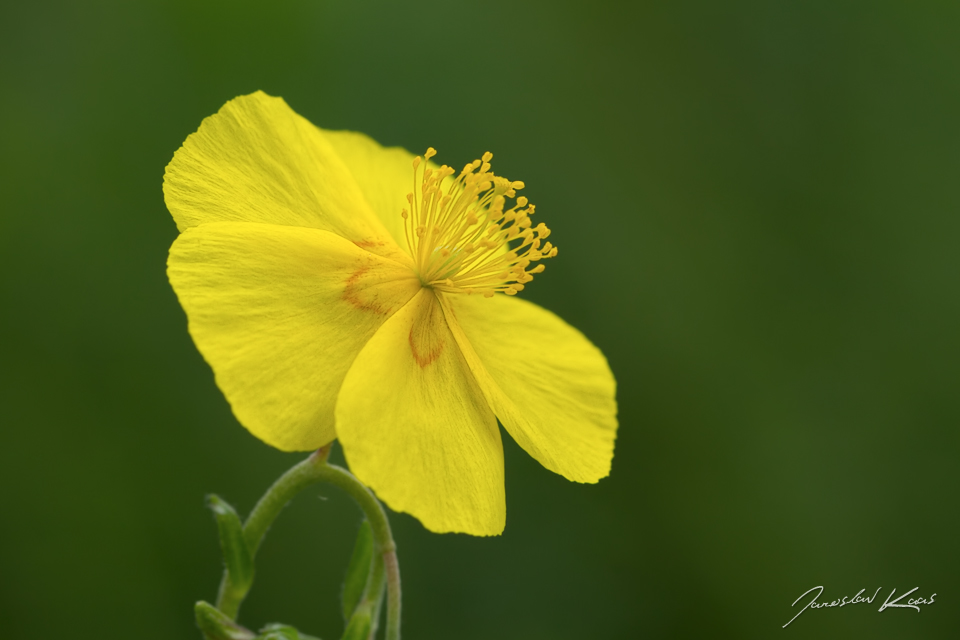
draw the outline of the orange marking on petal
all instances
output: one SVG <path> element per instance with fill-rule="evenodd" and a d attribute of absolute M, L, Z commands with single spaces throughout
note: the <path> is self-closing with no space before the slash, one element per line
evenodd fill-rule
<path fill-rule="evenodd" d="M 425 368 L 435 361 L 442 353 L 445 345 L 443 337 L 445 329 L 445 320 L 438 301 L 434 297 L 432 293 L 425 292 L 430 296 L 430 300 L 426 302 L 411 328 L 408 336 L 408 340 L 413 358 L 421 368 Z"/>
<path fill-rule="evenodd" d="M 364 240 L 362 241 L 354 241 L 355 246 L 365 249 L 372 247 L 383 247 L 386 243 L 382 241 L 376 240 Z"/>
<path fill-rule="evenodd" d="M 409 334 L 408 339 L 412 354 L 416 362 L 421 368 L 425 368 L 437 359 L 443 351 L 444 343 L 442 339 L 432 340 L 433 344 L 430 346 L 430 350 L 423 353 L 419 350 L 417 344 L 419 340 L 415 335 L 416 327 L 413 327 Z"/>
<path fill-rule="evenodd" d="M 370 266 L 359 268 L 347 278 L 342 298 L 358 309 L 371 312 L 380 315 L 385 315 L 391 312 L 392 308 L 385 306 L 377 293 L 373 291 L 371 286 L 365 286 L 362 282 L 364 275 L 370 271 Z"/>

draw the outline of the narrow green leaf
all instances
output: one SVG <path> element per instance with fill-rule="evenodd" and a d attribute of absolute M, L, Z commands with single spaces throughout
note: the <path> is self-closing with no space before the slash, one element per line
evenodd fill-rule
<path fill-rule="evenodd" d="M 364 603 L 356 608 L 348 623 L 341 640 L 368 640 L 371 632 L 372 624 L 371 608 L 369 603 Z"/>
<path fill-rule="evenodd" d="M 254 567 L 252 555 L 247 546 L 243 533 L 243 529 L 240 519 L 233 507 L 214 494 L 207 496 L 208 505 L 214 513 L 219 531 L 221 547 L 231 587 L 244 594 L 248 591 L 252 583 L 254 575 Z"/>
<path fill-rule="evenodd" d="M 198 601 L 195 606 L 195 613 L 197 624 L 207 640 L 254 640 L 255 634 L 234 622 L 227 616 L 210 604 L 204 601 Z"/>
<path fill-rule="evenodd" d="M 351 621 L 355 610 L 362 596 L 370 573 L 370 569 L 373 552 L 373 537 L 371 527 L 368 521 L 364 519 L 359 530 L 344 582 L 342 594 L 342 602 L 344 621 Z"/>
<path fill-rule="evenodd" d="M 260 630 L 260 635 L 257 640 L 299 640 L 301 636 L 296 628 L 279 623 L 270 623 Z"/>
<path fill-rule="evenodd" d="M 292 626 L 279 623 L 270 623 L 260 630 L 261 635 L 257 636 L 256 640 L 321 640 L 318 638 L 302 633 Z"/>

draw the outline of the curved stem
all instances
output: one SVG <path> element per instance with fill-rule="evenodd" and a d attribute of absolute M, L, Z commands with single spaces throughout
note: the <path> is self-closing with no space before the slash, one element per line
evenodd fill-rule
<path fill-rule="evenodd" d="M 244 537 L 251 554 L 255 555 L 266 532 L 286 504 L 298 493 L 307 487 L 318 482 L 326 482 L 341 488 L 358 504 L 370 523 L 376 549 L 383 561 L 375 563 L 364 597 L 372 602 L 380 597 L 385 579 L 388 594 L 386 636 L 387 640 L 399 640 L 401 600 L 399 569 L 396 552 L 396 547 L 385 511 L 371 491 L 346 469 L 326 463 L 330 448 L 329 444 L 293 467 L 281 476 L 267 491 L 254 508 L 244 525 Z M 234 620 L 246 592 L 238 594 L 233 590 L 226 588 L 228 578 L 225 572 L 216 607 Z"/>
<path fill-rule="evenodd" d="M 258 502 L 244 524 L 244 536 L 251 555 L 255 556 L 265 534 L 280 512 L 297 493 L 320 480 L 316 473 L 319 468 L 325 464 L 331 448 L 327 445 L 293 467 L 283 474 L 267 491 Z"/>
<path fill-rule="evenodd" d="M 400 636 L 401 587 L 398 561 L 395 549 L 383 554 L 387 577 L 388 601 L 386 635 L 387 640 L 399 640 Z"/>
<path fill-rule="evenodd" d="M 370 612 L 371 626 L 368 640 L 374 640 L 376 636 L 386 583 L 386 579 L 382 555 L 374 554 L 372 558 L 369 578 L 360 602 L 357 607 L 358 611 L 362 606 Z"/>
<path fill-rule="evenodd" d="M 389 523 L 383 508 L 369 489 L 347 470 L 337 466 L 324 463 L 320 472 L 320 479 L 340 487 L 351 496 L 364 512 L 370 522 L 376 550 L 383 557 L 383 565 L 386 571 L 387 591 L 387 613 L 386 640 L 400 640 L 401 586 L 396 549 Z"/>

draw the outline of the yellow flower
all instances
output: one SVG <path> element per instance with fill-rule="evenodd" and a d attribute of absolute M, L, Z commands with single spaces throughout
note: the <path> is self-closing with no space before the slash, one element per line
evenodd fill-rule
<path fill-rule="evenodd" d="M 165 170 L 164 197 L 181 233 L 169 251 L 168 276 L 188 317 L 190 334 L 211 368 L 237 419 L 258 438 L 285 451 L 317 449 L 338 437 L 351 470 L 394 510 L 411 513 L 432 531 L 493 535 L 503 532 L 505 517 L 503 454 L 497 420 L 525 450 L 547 468 L 571 480 L 592 483 L 609 474 L 616 429 L 615 382 L 603 355 L 583 335 L 547 310 L 512 296 L 542 269 L 542 260 L 556 254 L 545 225 L 530 222 L 534 207 L 515 193 L 524 185 L 492 175 L 488 153 L 455 176 L 453 170 L 422 160 L 399 148 L 385 148 L 360 133 L 321 130 L 291 110 L 284 101 L 259 92 L 230 101 L 189 136 Z"/>

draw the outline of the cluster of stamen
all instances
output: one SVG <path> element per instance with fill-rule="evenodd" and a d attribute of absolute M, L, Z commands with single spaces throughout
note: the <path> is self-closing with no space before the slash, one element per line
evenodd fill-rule
<path fill-rule="evenodd" d="M 407 239 L 422 282 L 436 290 L 453 293 L 479 293 L 489 298 L 499 291 L 513 296 L 546 267 L 538 262 L 557 255 L 557 248 L 545 240 L 551 232 L 543 223 L 533 226 L 530 218 L 535 209 L 525 196 L 516 197 L 516 192 L 525 186 L 521 181 L 511 181 L 490 172 L 492 154 L 488 152 L 479 159 L 467 164 L 455 179 L 451 178 L 456 170 L 444 165 L 435 170 L 428 162 L 437 152 L 430 147 L 423 156 L 414 158 L 414 190 L 406 196 L 410 207 L 402 211 Z M 513 206 L 506 208 L 508 199 L 515 199 Z"/>

